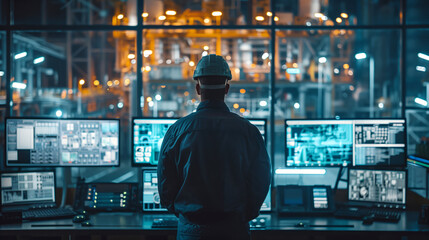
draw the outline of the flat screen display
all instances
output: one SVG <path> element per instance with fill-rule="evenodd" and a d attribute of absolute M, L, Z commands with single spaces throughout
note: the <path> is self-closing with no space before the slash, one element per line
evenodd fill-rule
<path fill-rule="evenodd" d="M 119 142 L 120 128 L 118 119 L 103 120 L 97 119 L 43 119 L 21 118 L 8 118 L 6 121 L 6 162 L 7 166 L 20 166 L 24 167 L 43 166 L 119 166 Z"/>

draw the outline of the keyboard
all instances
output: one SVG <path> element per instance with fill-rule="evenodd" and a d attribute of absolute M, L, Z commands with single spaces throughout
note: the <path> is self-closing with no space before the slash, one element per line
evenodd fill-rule
<path fill-rule="evenodd" d="M 152 228 L 177 228 L 178 224 L 178 222 L 177 218 L 171 217 L 172 218 L 169 217 L 165 218 L 158 218 L 154 219 L 152 224 Z"/>
<path fill-rule="evenodd" d="M 66 218 L 70 218 L 77 214 L 72 209 L 66 208 L 43 208 L 41 209 L 31 209 L 23 211 L 22 214 L 23 220 L 38 220 L 51 219 Z"/>
<path fill-rule="evenodd" d="M 364 218 L 362 217 L 369 216 L 373 215 L 374 221 L 387 222 L 398 222 L 400 219 L 401 215 L 401 211 L 399 210 L 392 209 L 374 208 L 341 208 L 343 209 L 338 209 L 334 214 L 334 216 L 338 218 L 358 219 L 360 220 Z"/>

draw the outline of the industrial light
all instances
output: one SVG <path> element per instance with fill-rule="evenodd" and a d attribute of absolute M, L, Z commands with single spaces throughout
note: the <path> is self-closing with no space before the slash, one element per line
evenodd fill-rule
<path fill-rule="evenodd" d="M 300 104 L 297 102 L 294 103 L 294 108 L 297 109 L 301 108 L 300 107 Z"/>
<path fill-rule="evenodd" d="M 382 109 L 384 108 L 384 103 L 379 103 L 378 106 L 381 110 Z"/>
<path fill-rule="evenodd" d="M 321 18 L 325 15 L 321 13 L 320 13 L 316 13 L 313 15 L 317 18 Z"/>
<path fill-rule="evenodd" d="M 272 16 L 272 12 L 267 12 L 266 15 L 270 17 Z"/>
<path fill-rule="evenodd" d="M 123 14 L 119 14 L 117 17 L 117 19 L 121 20 L 122 18 L 123 20 L 124 16 Z"/>
<path fill-rule="evenodd" d="M 0 71 L 0 77 L 3 76 L 4 76 L 4 71 Z"/>
<path fill-rule="evenodd" d="M 144 57 L 148 57 L 153 53 L 152 50 L 144 50 L 143 53 Z"/>
<path fill-rule="evenodd" d="M 299 74 L 300 73 L 300 69 L 298 68 L 287 68 L 286 71 L 288 74 Z"/>
<path fill-rule="evenodd" d="M 334 68 L 334 72 L 335 74 L 339 74 L 340 72 L 338 68 Z"/>
<path fill-rule="evenodd" d="M 326 169 L 276 169 L 275 172 L 277 174 L 303 174 L 318 175 L 322 175 L 326 174 Z"/>
<path fill-rule="evenodd" d="M 147 97 L 146 101 L 147 99 L 147 102 L 152 102 L 153 101 L 151 97 Z"/>
<path fill-rule="evenodd" d="M 94 83 L 92 83 L 96 86 L 99 86 L 100 82 L 98 80 L 94 80 Z"/>
<path fill-rule="evenodd" d="M 422 66 L 416 66 L 416 70 L 422 72 L 426 72 L 426 67 Z"/>
<path fill-rule="evenodd" d="M 23 52 L 16 54 L 14 57 L 14 59 L 19 59 L 27 56 L 27 52 Z"/>
<path fill-rule="evenodd" d="M 256 16 L 255 19 L 257 21 L 264 21 L 264 17 L 262 16 Z"/>
<path fill-rule="evenodd" d="M 128 78 L 127 77 L 124 81 L 124 85 L 127 86 L 130 84 L 131 80 Z"/>
<path fill-rule="evenodd" d="M 171 59 L 167 59 L 166 62 L 166 64 L 171 64 L 172 62 L 172 60 Z"/>
<path fill-rule="evenodd" d="M 233 103 L 233 108 L 236 109 L 240 108 L 239 107 L 239 104 L 235 103 L 234 105 Z"/>
<path fill-rule="evenodd" d="M 275 22 L 279 21 L 279 17 L 275 16 L 274 19 Z"/>
<path fill-rule="evenodd" d="M 350 65 L 349 67 L 349 64 L 343 64 L 343 68 L 345 69 L 349 69 Z"/>
<path fill-rule="evenodd" d="M 118 86 L 120 83 L 120 81 L 118 80 L 114 80 L 114 85 Z"/>
<path fill-rule="evenodd" d="M 418 53 L 418 57 L 423 59 L 429 61 L 429 55 L 428 55 L 422 53 Z"/>
<path fill-rule="evenodd" d="M 415 103 L 416 103 L 423 106 L 427 107 L 428 106 L 428 102 L 425 100 L 417 97 L 417 98 L 414 99 Z"/>
<path fill-rule="evenodd" d="M 62 116 L 63 114 L 64 113 L 60 110 L 57 110 L 56 113 L 56 115 L 58 118 Z"/>
<path fill-rule="evenodd" d="M 202 48 L 206 51 L 209 50 L 209 46 L 206 45 Z"/>
<path fill-rule="evenodd" d="M 19 89 L 26 89 L 26 84 L 17 82 L 13 82 L 12 84 L 12 88 Z"/>
<path fill-rule="evenodd" d="M 145 11 L 142 15 L 143 19 L 144 18 L 148 17 L 149 14 L 146 12 Z"/>
<path fill-rule="evenodd" d="M 218 16 L 222 16 L 222 12 L 220 11 L 213 11 L 212 14 L 212 16 L 216 16 L 214 17 Z"/>
<path fill-rule="evenodd" d="M 293 68 L 298 68 L 298 64 L 296 62 L 292 64 Z"/>
<path fill-rule="evenodd" d="M 161 101 L 162 98 L 160 94 L 158 94 L 155 96 L 155 100 L 160 101 Z"/>
<path fill-rule="evenodd" d="M 166 20 L 166 16 L 162 15 L 157 18 L 161 21 Z"/>
<path fill-rule="evenodd" d="M 247 93 L 246 92 L 246 90 L 244 89 L 240 89 L 240 93 L 243 94 Z"/>
<path fill-rule="evenodd" d="M 339 15 L 343 18 L 348 18 L 348 14 L 346 13 L 342 13 Z"/>
<path fill-rule="evenodd" d="M 211 22 L 212 21 L 208 18 L 206 18 L 202 21 L 205 21 L 203 22 L 207 24 Z"/>
<path fill-rule="evenodd" d="M 259 104 L 262 108 L 263 107 L 267 106 L 267 101 L 263 100 L 259 102 Z"/>
<path fill-rule="evenodd" d="M 135 54 L 128 54 L 128 58 L 130 59 L 134 59 L 135 58 Z"/>
<path fill-rule="evenodd" d="M 152 101 L 148 103 L 149 107 L 153 107 L 154 106 L 154 102 Z"/>
<path fill-rule="evenodd" d="M 268 58 L 269 57 L 269 53 L 266 53 L 266 52 L 262 54 L 262 59 L 264 60 Z"/>
<path fill-rule="evenodd" d="M 191 67 L 195 66 L 195 62 L 194 61 L 190 61 L 189 64 L 190 68 Z"/>
<path fill-rule="evenodd" d="M 339 17 L 337 17 L 336 20 L 337 23 L 342 23 L 342 19 Z"/>
<path fill-rule="evenodd" d="M 239 112 L 240 110 L 240 113 L 244 113 L 246 111 L 245 108 L 240 108 Z"/>
<path fill-rule="evenodd" d="M 327 62 L 327 58 L 325 57 L 321 57 L 318 59 L 319 63 L 326 63 Z"/>
<path fill-rule="evenodd" d="M 107 86 L 110 87 L 114 84 L 113 83 L 110 79 L 108 82 L 107 80 Z"/>
<path fill-rule="evenodd" d="M 124 104 L 123 102 L 118 102 L 117 106 L 119 109 L 123 108 Z"/>
<path fill-rule="evenodd" d="M 33 64 L 38 64 L 44 62 L 45 58 L 46 57 L 41 56 L 43 57 L 39 57 L 33 60 Z"/>
<path fill-rule="evenodd" d="M 79 81 L 79 85 L 84 85 L 85 84 L 85 80 L 84 79 L 80 79 Z"/>
<path fill-rule="evenodd" d="M 202 56 L 207 56 L 208 54 L 208 52 L 207 51 L 203 51 Z"/>
<path fill-rule="evenodd" d="M 361 59 L 365 59 L 367 57 L 366 53 L 362 52 L 363 53 L 358 53 L 355 55 L 355 59 L 360 60 Z"/>
<path fill-rule="evenodd" d="M 176 11 L 172 10 L 167 10 L 165 13 L 167 14 L 165 15 L 172 16 L 176 15 Z"/>

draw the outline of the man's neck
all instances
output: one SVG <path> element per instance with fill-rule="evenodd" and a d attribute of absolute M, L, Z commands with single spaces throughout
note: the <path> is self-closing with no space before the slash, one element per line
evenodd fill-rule
<path fill-rule="evenodd" d="M 207 101 L 211 100 L 209 101 L 220 101 L 224 102 L 224 97 L 214 98 L 205 98 L 202 94 L 201 98 L 201 102 Z"/>

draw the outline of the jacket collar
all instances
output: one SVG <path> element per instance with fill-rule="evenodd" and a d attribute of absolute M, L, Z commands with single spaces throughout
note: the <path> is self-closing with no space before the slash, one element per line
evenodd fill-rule
<path fill-rule="evenodd" d="M 230 111 L 226 104 L 222 101 L 212 100 L 205 100 L 207 101 L 202 101 L 199 105 L 197 109 L 197 111 L 199 111 L 205 109 L 213 109 L 218 110 L 225 111 L 229 112 Z"/>

